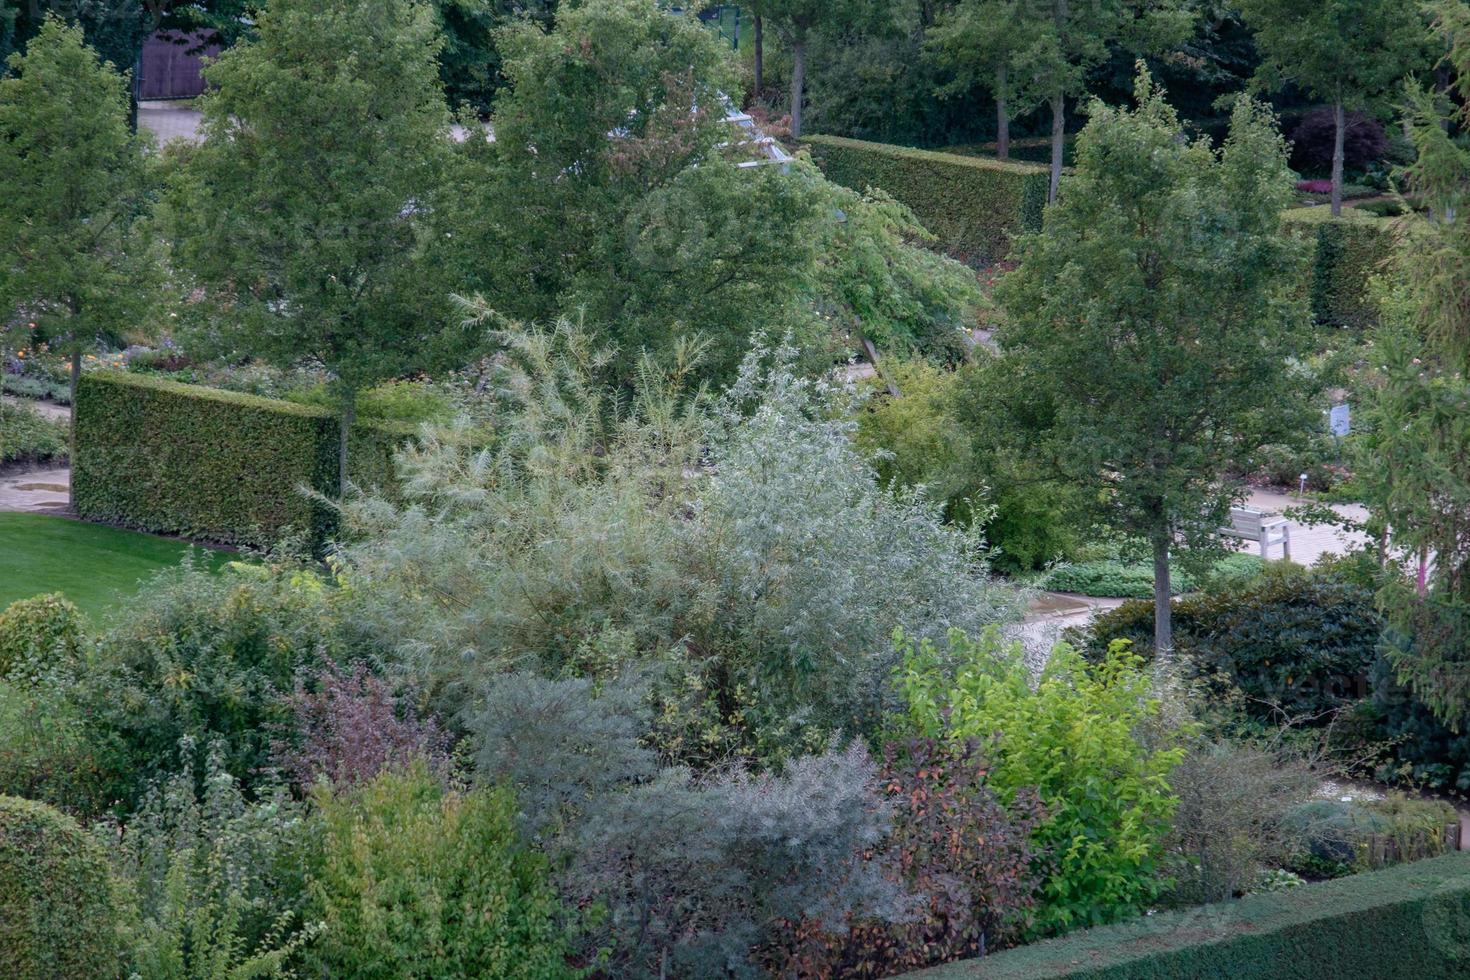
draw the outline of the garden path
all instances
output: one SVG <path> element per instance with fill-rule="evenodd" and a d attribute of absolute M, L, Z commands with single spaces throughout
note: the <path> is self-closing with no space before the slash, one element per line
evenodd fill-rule
<path fill-rule="evenodd" d="M 0 511 L 14 511 L 58 514 L 69 510 L 69 467 L 52 467 L 0 474 Z M 69 421 L 71 412 L 68 407 L 11 396 L 0 396 L 7 403 L 17 405 L 56 420 Z"/>
<path fill-rule="evenodd" d="M 0 476 L 0 511 L 14 511 L 57 514 L 67 513 L 69 506 L 69 468 L 51 468 Z"/>
<path fill-rule="evenodd" d="M 51 419 L 63 421 L 70 421 L 70 408 L 62 405 L 9 395 L 0 396 L 6 403 L 28 409 Z"/>

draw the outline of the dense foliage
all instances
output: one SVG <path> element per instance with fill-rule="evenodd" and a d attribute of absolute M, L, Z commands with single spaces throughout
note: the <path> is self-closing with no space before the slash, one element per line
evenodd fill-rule
<path fill-rule="evenodd" d="M 1004 370 L 1016 379 L 1013 397 L 995 406 L 1032 437 L 1032 451 L 1065 483 L 1106 488 L 1088 498 L 1097 519 L 1113 530 L 1146 538 L 1154 556 L 1157 643 L 1169 645 L 1169 555 L 1177 537 L 1196 542 L 1214 533 L 1238 492 L 1223 472 L 1276 434 L 1300 429 L 1312 380 L 1301 371 L 1283 385 L 1288 359 L 1303 351 L 1305 311 L 1291 293 L 1302 253 L 1281 230 L 1280 214 L 1290 192 L 1284 146 L 1268 110 L 1245 99 L 1236 103 L 1228 139 L 1218 152 L 1206 141 L 1180 140 L 1178 118 L 1146 73 L 1139 75 L 1136 111 L 1097 106 L 1078 141 L 1078 166 L 1063 200 L 1049 209 L 1043 233 L 1022 239 L 1017 270 L 1003 278 L 996 291 L 1007 318 L 998 331 Z"/>
<path fill-rule="evenodd" d="M 547 882 L 545 862 L 516 836 L 513 799 L 508 792 L 489 788 L 463 792 L 446 789 L 421 766 L 397 772 L 386 771 L 354 789 L 320 791 L 314 799 L 321 827 L 308 873 L 308 915 L 324 924 L 322 935 L 306 949 L 307 963 L 324 974 L 387 980 L 451 975 L 544 978 L 575 975 L 565 964 L 564 940 L 556 925 L 557 901 Z"/>
<path fill-rule="evenodd" d="M 1142 730 L 1161 710 L 1139 658 L 1118 642 L 1095 667 L 1066 645 L 1053 649 L 1035 684 L 1021 646 L 1001 644 L 992 632 L 972 642 L 958 635 L 950 639 L 958 669 L 951 680 L 931 643 L 908 644 L 900 681 L 912 723 L 921 734 L 990 740 L 990 784 L 1006 803 L 1033 786 L 1046 813 L 1033 834 L 1041 882 L 1034 930 L 1044 934 L 1125 918 L 1146 908 L 1162 891 L 1161 865 L 1170 821 L 1178 802 L 1168 788 L 1167 775 L 1183 758 L 1183 748 L 1168 741 L 1152 745 Z"/>
<path fill-rule="evenodd" d="M 564 322 L 553 331 L 504 334 L 515 362 L 497 418 L 503 438 L 479 454 L 433 441 L 405 455 L 404 506 L 369 499 L 347 508 L 360 539 L 343 549 L 346 573 L 365 605 L 359 616 L 418 671 L 425 690 L 454 712 L 485 678 L 513 666 L 599 677 L 630 662 L 659 667 L 664 750 L 686 761 L 818 747 L 836 730 L 876 731 L 885 702 L 885 680 L 896 659 L 889 639 L 895 626 L 942 644 L 949 627 L 977 630 L 1012 616 L 1014 596 L 984 578 L 983 554 L 975 537 L 943 524 L 932 506 L 915 492 L 884 492 L 852 442 L 840 392 L 794 375 L 791 349 L 751 354 L 729 394 L 713 405 L 651 375 L 626 415 L 609 423 L 599 414 L 616 404 L 616 394 L 587 374 L 601 356 L 583 330 Z"/>
<path fill-rule="evenodd" d="M 1224 691 L 1237 690 L 1244 695 L 1246 711 L 1267 720 L 1324 723 L 1334 711 L 1368 695 L 1368 676 L 1376 659 L 1382 621 L 1376 609 L 1372 589 L 1323 573 L 1276 571 L 1245 587 L 1182 598 L 1174 603 L 1174 651 L 1192 675 L 1212 678 Z M 1152 659 L 1152 610 L 1148 603 L 1132 602 L 1098 616 L 1088 628 L 1085 650 L 1100 659 L 1115 640 L 1127 640 L 1143 655 Z"/>
<path fill-rule="evenodd" d="M 44 803 L 0 795 L 0 961 L 5 962 L 7 975 L 18 980 L 48 980 L 55 977 L 106 976 L 114 973 L 122 947 L 117 901 L 104 852 L 74 821 Z"/>
<path fill-rule="evenodd" d="M 168 381 L 130 372 L 88 372 L 79 388 L 76 410 L 76 449 L 71 476 L 76 508 L 83 517 L 153 531 L 266 548 L 290 536 L 309 548 L 318 546 L 337 523 L 331 509 L 308 493 L 336 494 L 338 487 L 337 458 L 339 436 L 333 415 L 324 409 Z M 362 487 L 382 487 L 392 480 L 391 453 L 410 431 L 390 423 L 361 425 L 349 473 L 349 480 Z"/>
<path fill-rule="evenodd" d="M 803 141 L 828 179 L 855 189 L 879 187 L 909 208 L 937 238 L 938 244 L 951 254 L 968 262 L 987 263 L 1005 258 L 1010 249 L 1012 234 L 1039 230 L 1045 198 L 1046 177 L 1041 168 L 827 136 L 813 136 Z"/>

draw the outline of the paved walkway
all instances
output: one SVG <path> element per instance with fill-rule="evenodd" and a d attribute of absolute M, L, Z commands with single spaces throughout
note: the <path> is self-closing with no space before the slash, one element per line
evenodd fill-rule
<path fill-rule="evenodd" d="M 19 472 L 10 472 L 0 476 L 0 511 L 16 511 L 46 513 L 66 513 L 69 509 L 69 467 L 53 467 Z M 70 419 L 70 408 L 63 406 L 10 396 L 0 396 L 6 403 L 19 406 L 57 420 L 66 421 Z"/>
<path fill-rule="evenodd" d="M 0 511 L 15 511 L 58 514 L 69 512 L 69 468 L 51 468 L 0 476 Z"/>
<path fill-rule="evenodd" d="M 1098 611 L 1116 608 L 1124 600 L 1092 598 L 1065 593 L 1042 592 L 1033 600 L 1021 627 L 1021 635 L 1030 652 L 1049 650 L 1067 627 L 1086 625 Z M 1288 520 L 1292 561 L 1310 567 L 1326 556 L 1343 554 L 1368 541 L 1364 534 L 1327 526 L 1306 526 L 1295 520 Z M 1289 508 L 1307 504 L 1309 500 L 1275 490 L 1252 489 L 1245 504 L 1273 514 L 1282 514 Z M 1332 505 L 1337 514 L 1361 523 L 1367 516 L 1366 508 L 1358 504 Z M 1244 553 L 1259 554 L 1259 546 L 1252 542 L 1239 542 L 1235 549 Z M 1280 559 L 1282 552 L 1278 546 L 1271 549 L 1270 558 Z"/>
<path fill-rule="evenodd" d="M 183 139 L 190 142 L 199 142 L 202 113 L 189 103 L 169 101 L 140 101 L 138 107 L 138 126 L 152 132 L 160 145 L 175 139 Z"/>

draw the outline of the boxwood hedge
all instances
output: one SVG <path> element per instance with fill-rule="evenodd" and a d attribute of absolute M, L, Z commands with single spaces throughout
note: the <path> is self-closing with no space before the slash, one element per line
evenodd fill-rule
<path fill-rule="evenodd" d="M 1320 323 L 1354 328 L 1371 326 L 1377 313 L 1368 282 L 1393 250 L 1397 224 L 1394 219 L 1381 217 L 1355 208 L 1345 208 L 1340 217 L 1332 218 L 1329 207 L 1294 208 L 1283 215 L 1283 226 L 1288 232 L 1308 238 L 1313 242 L 1314 251 L 1306 284 L 1314 318 Z"/>
<path fill-rule="evenodd" d="M 62 978 L 103 978 L 117 975 L 123 953 L 115 888 L 103 849 L 69 817 L 43 803 L 0 794 L 0 967 L 0 974 L 10 980 L 58 980 Z"/>
<path fill-rule="evenodd" d="M 1061 938 L 907 975 L 908 980 L 1190 980 L 1337 980 L 1344 977 L 1372 977 L 1378 980 L 1445 980 L 1470 976 L 1470 852 L 1462 852 L 1354 876 L 1084 931 Z"/>
<path fill-rule="evenodd" d="M 73 503 L 80 517 L 141 529 L 239 545 L 268 546 L 289 529 L 318 544 L 334 529 L 333 512 L 300 491 L 305 487 L 329 495 L 337 492 L 338 422 L 324 409 L 116 371 L 99 371 L 83 375 L 75 404 L 75 446 L 72 470 Z M 403 426 L 359 424 L 353 431 L 350 459 L 351 480 L 360 486 L 388 486 L 392 480 L 391 450 L 410 432 Z"/>
<path fill-rule="evenodd" d="M 803 137 L 815 161 L 829 179 L 860 191 L 869 186 L 881 189 L 910 208 L 926 228 L 936 235 L 941 248 L 960 259 L 975 262 L 990 262 L 1006 257 L 1012 234 L 1040 230 L 1048 186 L 1048 171 L 1042 167 L 828 136 Z"/>

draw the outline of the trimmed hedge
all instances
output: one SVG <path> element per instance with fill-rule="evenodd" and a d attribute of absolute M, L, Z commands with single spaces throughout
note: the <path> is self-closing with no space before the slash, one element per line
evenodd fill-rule
<path fill-rule="evenodd" d="M 1268 719 L 1274 716 L 1269 704 L 1277 704 L 1294 715 L 1321 715 L 1368 695 L 1368 675 L 1378 655 L 1378 640 L 1382 626 L 1371 589 L 1327 575 L 1305 571 L 1293 574 L 1277 571 L 1243 588 L 1185 597 L 1172 603 L 1174 650 L 1197 676 L 1218 679 L 1250 696 L 1247 709 Z M 1113 640 L 1130 639 L 1136 652 L 1152 660 L 1153 603 L 1130 601 L 1095 618 L 1087 628 L 1067 634 L 1091 660 L 1101 660 Z"/>
<path fill-rule="evenodd" d="M 1380 980 L 1446 980 L 1470 976 L 1470 852 L 1462 852 L 1369 873 L 1094 929 L 976 959 L 905 975 L 911 980 L 1202 980 L 1336 980 L 1346 977 L 1370 977 Z"/>
<path fill-rule="evenodd" d="M 75 407 L 75 450 L 72 469 L 73 502 L 79 516 L 89 520 L 240 545 L 269 546 L 288 528 L 320 544 L 336 527 L 332 511 L 299 491 L 304 486 L 331 496 L 337 492 L 338 420 L 324 409 L 116 371 L 100 371 L 82 375 Z M 353 430 L 349 461 L 352 481 L 361 486 L 389 486 L 392 481 L 392 449 L 412 432 L 405 427 L 359 424 Z"/>
<path fill-rule="evenodd" d="M 806 136 L 802 140 L 828 179 L 860 191 L 870 186 L 879 188 L 910 208 L 944 250 L 961 259 L 978 262 L 998 261 L 1008 255 L 1012 235 L 1040 230 L 1048 187 L 1048 171 L 1044 167 L 910 148 L 830 136 Z"/>
<path fill-rule="evenodd" d="M 99 844 L 82 831 L 73 819 L 44 803 L 0 795 L 0 968 L 0 974 L 10 980 L 58 980 L 62 978 L 105 978 L 119 975 L 123 952 L 113 882 L 107 859 Z"/>
<path fill-rule="evenodd" d="M 1314 318 L 1320 323 L 1359 329 L 1371 326 L 1376 318 L 1376 310 L 1369 286 L 1370 278 L 1378 273 L 1381 265 L 1395 247 L 1396 225 L 1395 221 L 1353 208 L 1344 208 L 1340 217 L 1333 219 L 1327 206 L 1288 210 L 1283 216 L 1283 229 L 1313 241 L 1314 251 L 1306 284 Z"/>

